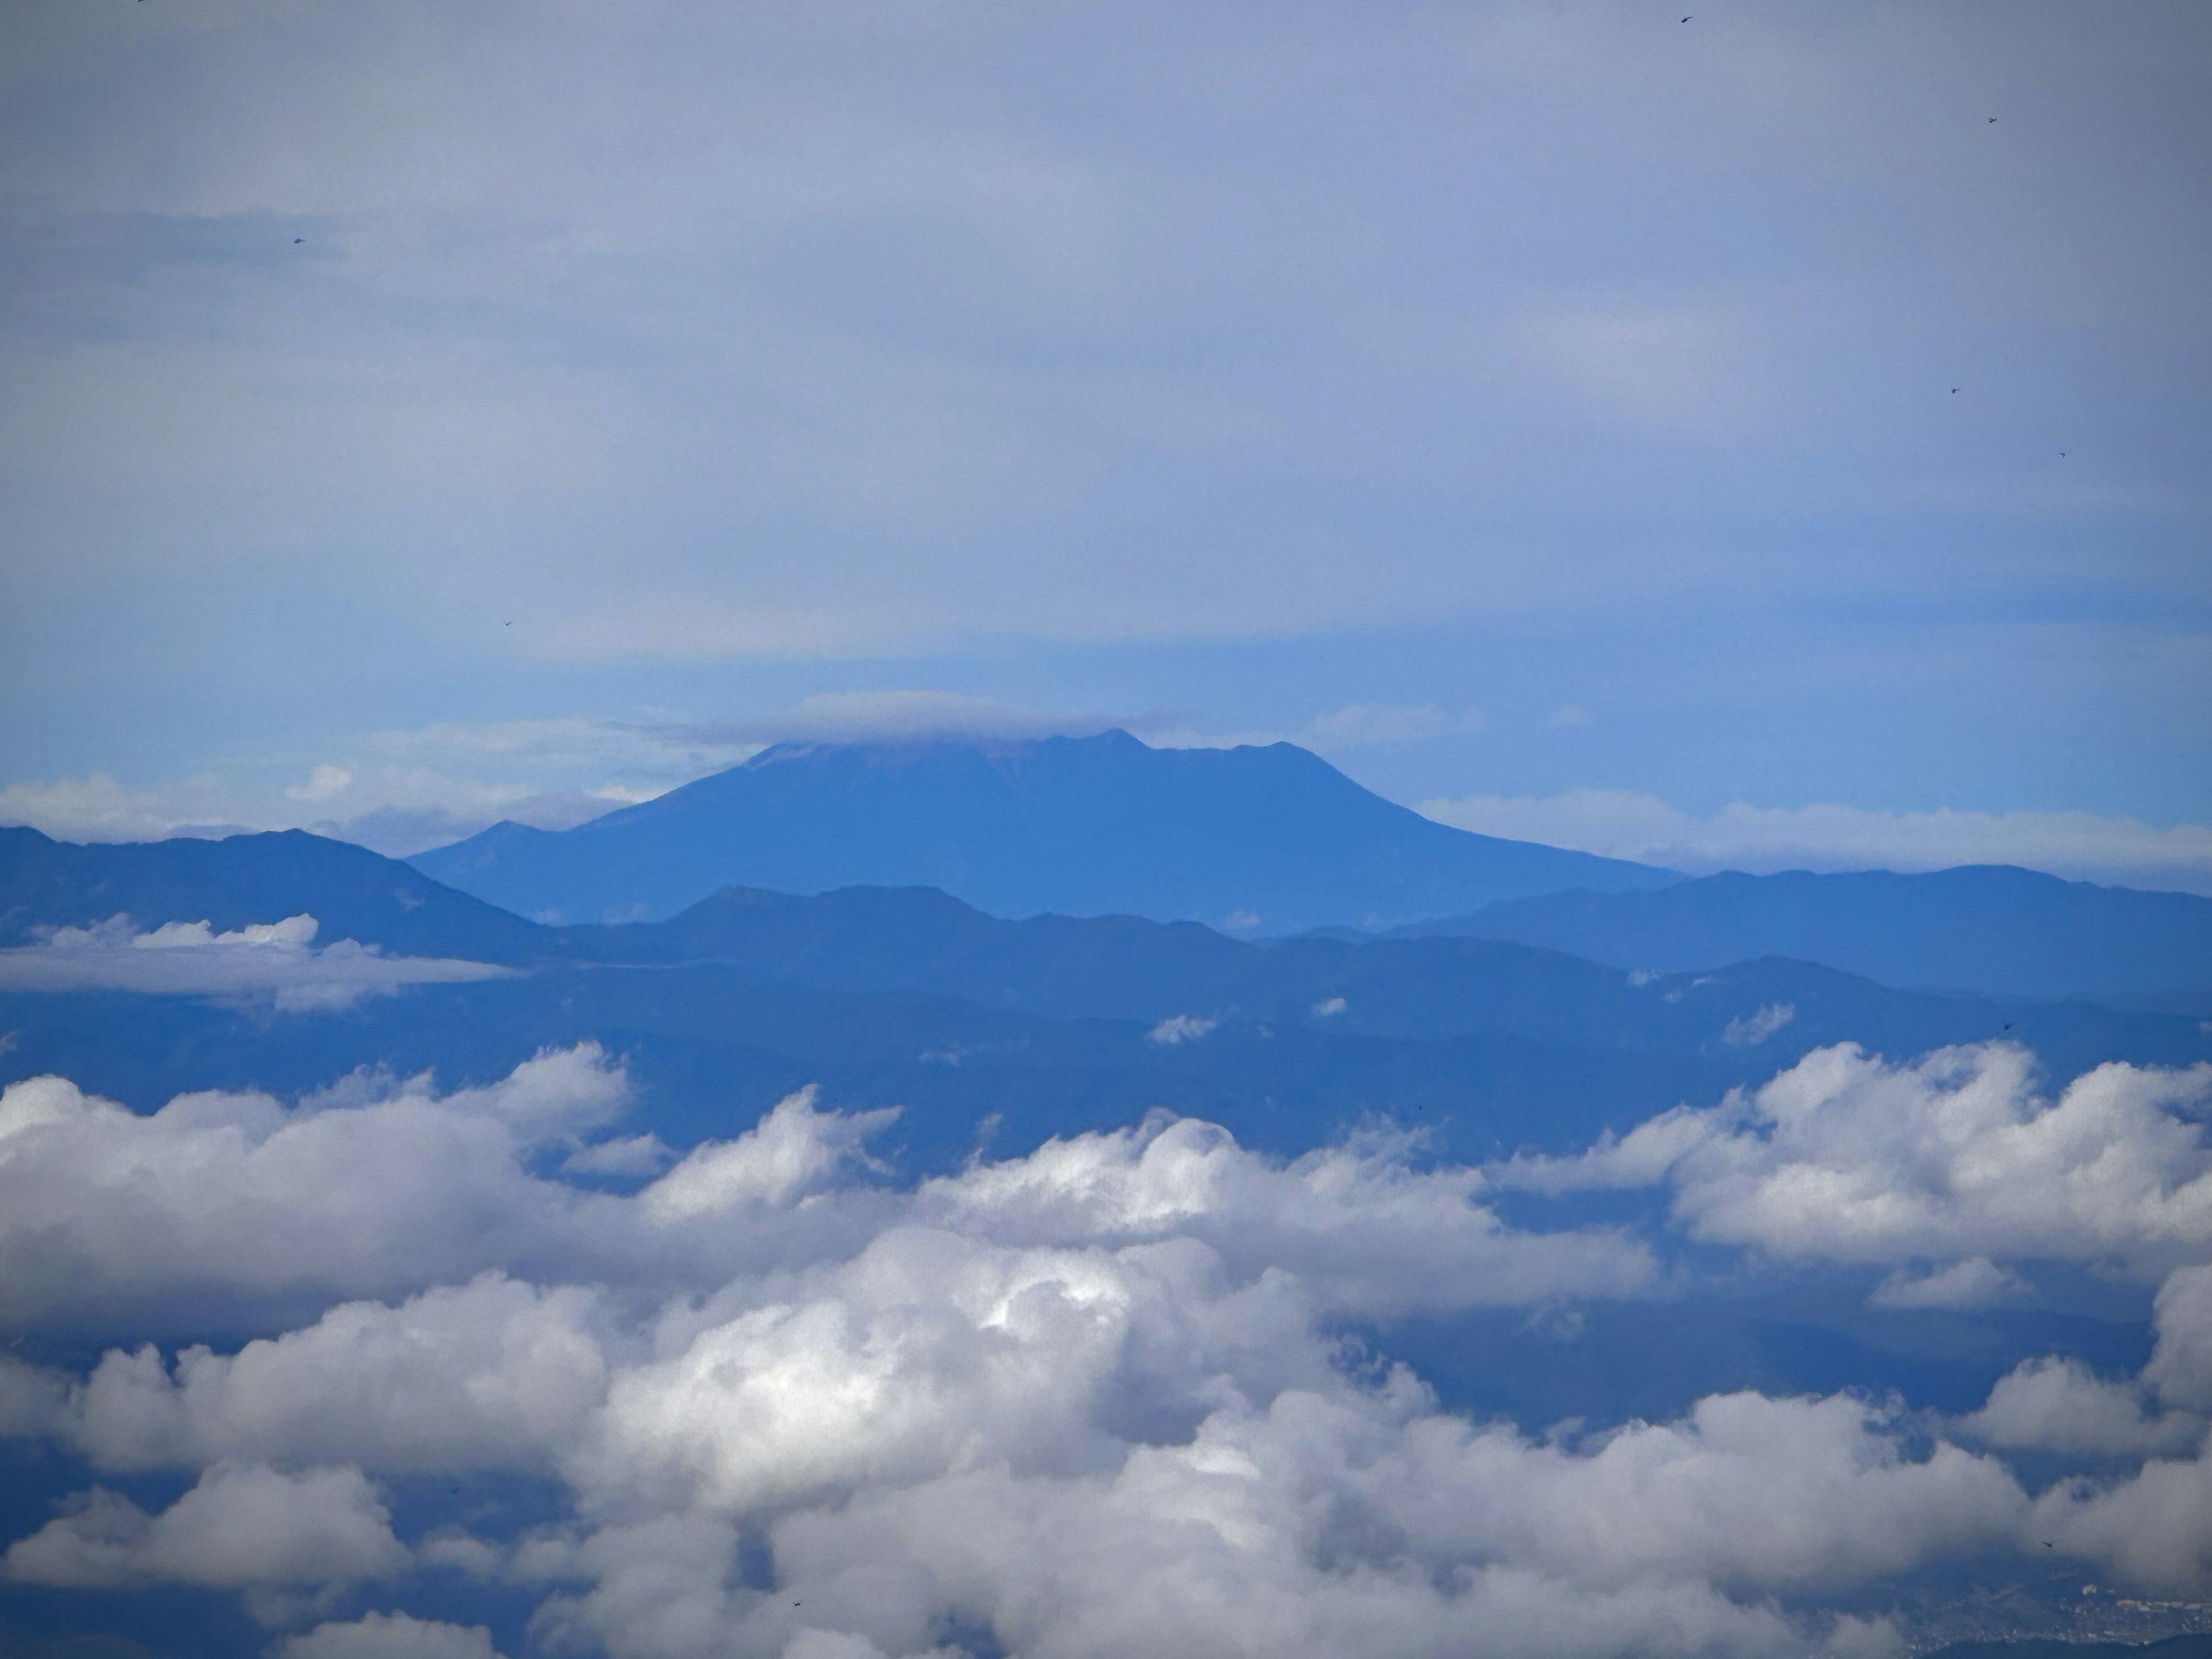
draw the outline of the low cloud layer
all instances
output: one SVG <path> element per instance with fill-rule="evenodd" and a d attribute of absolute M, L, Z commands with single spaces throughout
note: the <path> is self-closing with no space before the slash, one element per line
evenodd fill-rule
<path fill-rule="evenodd" d="M 1248 1274 L 1289 1260 L 1310 1264 L 1301 1304 L 1354 1312 L 1376 1304 L 1446 1309 L 1634 1291 L 1654 1271 L 1645 1246 L 1609 1231 L 1528 1236 L 1504 1226 L 1479 1200 L 1481 1176 L 1467 1170 L 1414 1170 L 1401 1140 L 1355 1141 L 1279 1165 L 1205 1125 L 1162 1120 L 1128 1132 L 1085 1135 L 896 1195 L 871 1181 L 864 1143 L 895 1115 L 825 1113 L 805 1092 L 783 1102 L 741 1137 L 698 1146 L 631 1197 L 592 1189 L 539 1172 L 551 1154 L 596 1146 L 630 1101 L 625 1074 L 594 1046 L 542 1054 L 495 1085 L 437 1093 L 425 1078 L 395 1083 L 362 1076 L 289 1108 L 264 1095 L 192 1093 L 143 1116 L 50 1077 L 10 1085 L 0 1104 L 0 1313 L 14 1326 L 94 1322 L 180 1297 L 240 1311 L 319 1297 L 401 1295 L 499 1269 L 561 1281 L 707 1290 L 742 1272 L 783 1271 L 858 1249 L 895 1224 L 988 1238 L 1010 1248 L 1158 1247 L 1183 1237 Z"/>
<path fill-rule="evenodd" d="M 1711 1109 L 1678 1109 L 1574 1158 L 1519 1159 L 1492 1172 L 1500 1182 L 1546 1192 L 1656 1186 L 1670 1192 L 1672 1222 L 1692 1237 L 1790 1259 L 1891 1267 L 1870 1299 L 1881 1306 L 1960 1309 L 2033 1301 L 2031 1284 L 2003 1263 L 2070 1262 L 2099 1273 L 2157 1280 L 2153 1357 L 2137 1377 L 2103 1377 L 2075 1361 L 2045 1356 L 2022 1362 L 1958 1428 L 1988 1446 L 2141 1463 L 2122 1477 L 2089 1474 L 2054 1483 L 2037 1498 L 2022 1526 L 2045 1546 L 2097 1560 L 2135 1583 L 2179 1595 L 2212 1591 L 2212 1455 L 2203 1411 L 2212 1405 L 2212 1138 L 2206 1133 L 2212 1066 L 2170 1072 L 2109 1063 L 2047 1093 L 2029 1054 L 1994 1043 L 1895 1065 L 1846 1046 L 1815 1052 L 1757 1091 L 1738 1091 Z"/>
<path fill-rule="evenodd" d="M 61 927 L 42 944 L 0 951 L 0 993 L 113 990 L 266 1002 L 283 1012 L 329 1012 L 349 1007 L 366 996 L 392 994 L 409 985 L 471 981 L 505 976 L 512 970 L 485 963 L 453 959 L 383 956 L 379 947 L 347 939 L 313 948 L 319 927 L 313 915 L 303 915 L 216 935 L 207 922 L 167 924 L 149 933 L 133 933 L 125 916 L 93 928 Z"/>
<path fill-rule="evenodd" d="M 1516 1160 L 1498 1178 L 1543 1190 L 1663 1185 L 1672 1192 L 1674 1221 L 1693 1237 L 1756 1248 L 1782 1258 L 1873 1263 L 1927 1261 L 1950 1265 L 2033 1258 L 2114 1265 L 2154 1276 L 2212 1251 L 2212 1155 L 2201 1121 L 2212 1097 L 2212 1065 L 2173 1072 L 2108 1063 L 2046 1096 L 2033 1055 L 2012 1044 L 1945 1049 L 1911 1064 L 1893 1064 L 1848 1045 L 1815 1051 L 1758 1090 L 1735 1091 L 1712 1109 L 1679 1108 L 1577 1157 Z M 1996 1289 L 2000 1275 L 1967 1275 Z"/>
<path fill-rule="evenodd" d="M 2212 1522 L 2201 1412 L 2212 1403 L 2212 1178 L 2197 1123 L 2212 1076 L 2106 1066 L 2045 1099 L 2025 1055 L 1992 1046 L 1900 1066 L 1832 1048 L 1715 1109 L 1678 1110 L 1578 1157 L 1481 1169 L 1419 1165 L 1414 1142 L 1380 1131 L 1286 1162 L 1255 1154 L 1210 1124 L 1161 1117 L 901 1188 L 867 1152 L 894 1114 L 829 1111 L 809 1092 L 623 1192 L 549 1173 L 624 1136 L 631 1091 L 619 1066 L 590 1047 L 543 1054 L 492 1085 L 447 1091 L 363 1077 L 290 1106 L 259 1096 L 189 1095 L 142 1117 L 45 1078 L 0 1096 L 0 1284 L 11 1329 L 118 1333 L 188 1309 L 252 1340 L 117 1340 L 82 1373 L 0 1357 L 0 1430 L 68 1448 L 92 1479 L 49 1522 L 6 1544 L 0 1574 L 17 1587 L 193 1585 L 240 1592 L 284 1659 L 488 1659 L 489 1631 L 426 1613 L 417 1594 L 472 1583 L 532 1597 L 532 1644 L 631 1659 L 739 1655 L 951 1656 L 975 1632 L 1018 1653 L 1516 1655 L 1893 1654 L 1907 1633 L 1878 1609 L 1885 1581 L 1991 1552 L 2062 1550 L 2159 1594 L 2212 1590 Z M 1612 1229 L 1509 1226 L 1486 1202 L 1495 1189 L 1665 1184 L 1677 1227 L 1704 1241 L 1883 1267 L 1935 1306 L 1973 1300 L 2023 1259 L 2063 1255 L 2162 1275 L 2154 1359 L 2132 1379 L 2032 1358 L 1948 1429 L 1899 1401 L 1717 1393 L 1671 1420 L 1525 1430 L 1443 1409 L 1424 1382 L 1334 1333 L 1403 1316 L 1669 1293 L 1652 1244 Z M 496 1475 L 550 1482 L 562 1513 L 518 1529 L 398 1522 L 393 1483 Z M 2092 1459 L 2091 1472 L 2036 1487 L 2006 1461 L 2015 1451 Z M 193 1483 L 166 1505 L 135 1503 L 99 1483 L 161 1471 Z"/>
<path fill-rule="evenodd" d="M 1973 864 L 2012 864 L 2076 878 L 2212 894 L 2212 828 L 2191 823 L 2160 829 L 2134 818 L 2076 812 L 1878 811 L 1832 805 L 1770 809 L 1735 803 L 1705 818 L 1684 812 L 1651 794 L 1579 788 L 1549 797 L 1474 796 L 1423 800 L 1419 810 L 1436 820 L 1482 834 L 1533 841 L 1702 874 L 1727 869 L 1765 874 L 1789 869 L 1923 871 Z"/>

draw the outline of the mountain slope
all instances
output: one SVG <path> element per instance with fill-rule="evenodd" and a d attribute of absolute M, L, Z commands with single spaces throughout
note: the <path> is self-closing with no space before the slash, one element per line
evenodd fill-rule
<path fill-rule="evenodd" d="M 1720 874 L 1642 893 L 1567 892 L 1499 902 L 1467 915 L 1399 928 L 1395 936 L 1476 936 L 1539 945 L 1624 968 L 1686 972 L 1773 954 L 1819 962 L 1892 985 L 1933 987 L 2019 996 L 2203 994 L 2212 1012 L 2212 898 L 2102 887 L 2008 866 L 1968 866 L 1929 873 Z"/>
<path fill-rule="evenodd" d="M 726 890 L 666 922 L 557 928 L 538 926 L 431 882 L 404 863 L 304 833 L 78 848 L 27 831 L 0 831 L 0 944 L 22 944 L 48 929 L 128 914 L 141 930 L 170 921 L 208 921 L 221 931 L 305 912 L 318 917 L 323 941 L 351 937 L 398 956 L 455 957 L 563 972 L 564 996 L 619 968 L 647 970 L 625 981 L 683 1001 L 709 983 L 750 1000 L 779 984 L 841 995 L 921 997 L 975 1012 L 1063 1021 L 1170 1022 L 1160 1047 L 1216 1051 L 1231 1030 L 1302 1035 L 1336 1054 L 1343 1043 L 1497 1037 L 1594 1050 L 1706 1059 L 1737 1079 L 1765 1074 L 1820 1044 L 1848 1040 L 1895 1054 L 2001 1036 L 2029 1044 L 2061 1075 L 2113 1058 L 2172 1064 L 2212 1057 L 2212 1036 L 2190 1019 L 2055 1001 L 2031 1007 L 1890 988 L 1833 969 L 1774 957 L 1653 980 L 1538 945 L 1480 938 L 1237 940 L 1193 922 L 1158 923 L 1132 916 L 995 918 L 935 890 L 849 889 L 816 896 Z M 521 1008 L 537 994 L 518 988 L 491 1006 Z M 709 1031 L 740 1017 L 734 1006 L 703 1018 Z"/>
<path fill-rule="evenodd" d="M 569 922 L 665 918 L 726 885 L 811 894 L 849 885 L 939 887 L 997 915 L 1123 914 L 1278 934 L 1335 922 L 1381 927 L 1570 885 L 1602 890 L 1656 886 L 1675 878 L 1646 866 L 1455 830 L 1371 794 L 1309 752 L 1287 744 L 1220 750 L 1154 750 L 1121 732 L 1089 738 L 1000 744 L 951 741 L 847 745 L 779 745 L 732 769 L 562 833 L 505 824 L 411 860 L 432 878 L 526 915 Z"/>
<path fill-rule="evenodd" d="M 81 845 L 54 841 L 30 828 L 0 828 L 0 947 L 30 944 L 57 927 L 90 926 L 125 914 L 141 932 L 173 921 L 208 921 L 218 933 L 307 912 L 317 917 L 319 943 L 350 938 L 398 955 L 453 957 L 506 963 L 545 954 L 550 943 L 544 929 L 362 848 L 297 830 L 204 840 L 182 838 L 155 842 Z"/>
<path fill-rule="evenodd" d="M 2117 1057 L 2165 1064 L 2212 1058 L 2212 1036 L 2192 1018 L 2121 1012 L 2081 1002 L 2015 1003 L 1893 988 L 1818 963 L 1770 957 L 1694 972 L 1650 977 L 1516 941 L 1445 937 L 1349 942 L 1316 935 L 1248 943 L 1199 926 L 1122 917 L 1000 919 L 931 890 L 849 889 L 811 897 L 729 889 L 665 923 L 561 930 L 562 947 L 580 959 L 635 965 L 714 964 L 757 980 L 852 994 L 917 994 L 1041 1018 L 1188 1022 L 1194 1042 L 1214 1027 L 1249 1026 L 1359 1039 L 1434 1039 L 1486 1033 L 1587 1048 L 1716 1058 L 1747 1077 L 1776 1070 L 1813 1048 L 1846 1040 L 1900 1056 L 1960 1042 L 2003 1038 L 2030 1045 L 2061 1075 Z"/>

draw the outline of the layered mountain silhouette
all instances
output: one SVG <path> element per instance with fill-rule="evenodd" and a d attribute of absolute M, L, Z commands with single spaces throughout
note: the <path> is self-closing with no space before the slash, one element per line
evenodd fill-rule
<path fill-rule="evenodd" d="M 432 878 L 520 914 L 554 922 L 665 919 L 726 885 L 811 894 L 851 885 L 938 887 L 996 915 L 1126 914 L 1160 920 L 1190 919 L 1249 934 L 1282 934 L 1334 923 L 1376 927 L 1470 909 L 1500 899 L 1573 888 L 1607 891 L 1656 887 L 1678 878 L 1649 866 L 1449 829 L 1368 792 L 1310 752 L 1287 744 L 1224 750 L 1160 750 L 1118 730 L 1094 737 L 999 743 L 975 740 L 775 746 L 738 767 L 564 832 L 504 823 L 411 861 Z"/>
<path fill-rule="evenodd" d="M 2083 995 L 2150 999 L 2212 1013 L 2212 898 L 2107 887 L 2008 866 L 1967 866 L 1919 875 L 1887 872 L 1721 874 L 1643 893 L 1566 892 L 1498 902 L 1470 915 L 1401 927 L 1399 936 L 1474 936 L 1540 945 L 1617 966 L 1665 972 L 1692 971 L 1773 954 L 1819 962 L 1886 983 L 2035 997 Z"/>
<path fill-rule="evenodd" d="M 349 938 L 398 954 L 508 963 L 545 952 L 546 932 L 518 916 L 430 879 L 411 867 L 357 846 L 299 830 L 240 835 L 218 840 L 181 838 L 150 842 L 82 845 L 55 841 L 31 828 L 0 827 L 0 947 L 29 945 L 60 927 L 84 927 L 125 915 L 139 932 L 173 921 L 206 921 L 220 933 L 303 913 L 316 916 L 322 942 Z"/>
<path fill-rule="evenodd" d="M 336 1012 L 277 1018 L 233 996 L 27 990 L 0 997 L 0 1081 L 52 1068 L 146 1105 L 181 1087 L 304 1088 L 362 1065 L 435 1068 L 449 1079 L 494 1078 L 543 1046 L 596 1038 L 629 1058 L 652 1086 L 653 1126 L 672 1142 L 732 1129 L 732 1116 L 811 1079 L 848 1103 L 909 1103 L 919 1139 L 952 1157 L 994 1114 L 1014 1138 L 1115 1123 L 1160 1104 L 1212 1117 L 1285 1150 L 1310 1145 L 1367 1113 L 1418 1114 L 1470 1154 L 1503 1145 L 1559 1144 L 1771 1074 L 1815 1047 L 1849 1040 L 1897 1056 L 1988 1038 L 2024 1042 L 2063 1077 L 2110 1059 L 2177 1065 L 2212 1058 L 2212 1036 L 2197 1018 L 2056 1000 L 2029 1004 L 1896 989 L 1817 963 L 1771 957 L 1672 975 L 1633 973 L 1534 945 L 1481 938 L 1236 939 L 1200 925 L 1124 916 L 995 918 L 937 890 L 846 889 L 813 896 L 727 889 L 664 922 L 552 927 L 514 917 L 366 850 L 299 833 L 85 848 L 26 831 L 0 836 L 0 942 L 32 945 L 51 929 L 129 915 L 134 930 L 204 920 L 223 931 L 304 912 L 318 917 L 323 939 L 352 938 L 393 954 L 472 958 L 527 970 L 485 983 L 420 986 Z"/>

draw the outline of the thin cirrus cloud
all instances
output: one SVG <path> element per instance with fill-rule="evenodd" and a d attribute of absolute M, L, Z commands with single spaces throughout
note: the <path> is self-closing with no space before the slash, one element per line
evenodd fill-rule
<path fill-rule="evenodd" d="M 696 721 L 654 712 L 628 718 L 569 717 L 478 722 L 451 721 L 374 732 L 336 746 L 343 752 L 274 782 L 242 769 L 213 769 L 185 779 L 131 788 L 105 775 L 0 786 L 0 823 L 24 823 L 60 839 L 94 842 L 303 826 L 402 857 L 464 837 L 502 819 L 561 830 L 742 762 L 775 743 L 958 740 L 1018 741 L 1127 729 L 1160 747 L 1216 747 L 1291 741 L 1328 753 L 1480 732 L 1480 713 L 1425 704 L 1352 703 L 1285 731 L 1205 732 L 1161 711 L 1042 711 L 978 695 L 938 690 L 893 689 L 810 695 L 780 710 L 750 717 Z"/>
<path fill-rule="evenodd" d="M 1702 874 L 1729 868 L 1762 874 L 1788 869 L 1923 871 L 1972 864 L 2008 864 L 2120 884 L 2212 893 L 2212 828 L 2191 823 L 2160 829 L 2131 817 L 2076 812 L 1882 811 L 1831 805 L 1769 809 L 1736 802 L 1701 818 L 1655 796 L 1634 792 L 1579 789 L 1547 797 L 1474 796 L 1424 800 L 1419 809 L 1437 821 L 1476 832 L 1570 848 Z"/>

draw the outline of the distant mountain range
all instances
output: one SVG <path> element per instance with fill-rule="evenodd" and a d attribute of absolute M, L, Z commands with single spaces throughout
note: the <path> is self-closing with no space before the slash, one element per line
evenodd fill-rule
<path fill-rule="evenodd" d="M 322 942 L 350 938 L 399 954 L 507 963 L 544 953 L 545 931 L 506 910 L 445 886 L 410 866 L 356 846 L 299 830 L 235 836 L 219 840 L 181 838 L 150 842 L 82 845 L 55 841 L 32 829 L 0 827 L 0 947 L 31 944 L 58 927 L 89 926 L 125 915 L 143 932 L 169 921 L 207 921 L 218 933 L 307 912 L 317 917 Z"/>
<path fill-rule="evenodd" d="M 672 1143 L 720 1132 L 783 1090 L 816 1080 L 842 1104 L 906 1103 L 915 1145 L 955 1158 L 994 1117 L 1008 1142 L 1122 1121 L 1158 1105 L 1216 1118 L 1251 1142 L 1294 1151 L 1376 1111 L 1436 1124 L 1441 1146 L 1480 1157 L 1501 1146 L 1559 1145 L 1772 1074 L 1814 1047 L 1850 1040 L 1896 1055 L 2000 1036 L 2027 1043 L 2061 1079 L 2111 1058 L 2171 1065 L 2212 1058 L 2212 1036 L 2196 1018 L 2061 1001 L 2021 1004 L 1895 989 L 1816 963 L 1772 957 L 1655 977 L 1519 942 L 1466 938 L 1241 941 L 1200 926 L 1124 917 L 997 919 L 934 890 L 855 889 L 810 896 L 727 889 L 665 922 L 549 928 L 511 915 L 362 849 L 296 833 L 84 848 L 21 830 L 0 836 L 0 941 L 21 946 L 53 928 L 130 914 L 135 929 L 204 919 L 222 931 L 307 912 L 321 923 L 320 940 L 353 938 L 396 954 L 472 958 L 527 970 L 487 983 L 422 986 L 336 1012 L 276 1018 L 234 999 L 27 991 L 0 996 L 0 1081 L 53 1068 L 142 1106 L 185 1087 L 308 1088 L 361 1065 L 435 1068 L 449 1080 L 495 1077 L 541 1046 L 594 1038 L 628 1057 L 647 1089 L 651 1124 Z"/>
<path fill-rule="evenodd" d="M 1395 929 L 1395 937 L 1471 936 L 1540 945 L 1615 966 L 1670 973 L 1698 970 L 1773 954 L 1820 963 L 1888 984 L 2033 997 L 2084 995 L 2142 999 L 2212 1014 L 2212 898 L 2099 886 L 2008 866 L 1966 866 L 1929 873 L 1720 874 L 1642 893 L 1571 891 L 1498 902 L 1469 915 Z"/>
<path fill-rule="evenodd" d="M 1679 878 L 1649 866 L 1453 830 L 1370 793 L 1307 750 L 1286 744 L 1224 750 L 1159 750 L 1118 731 L 1082 738 L 778 745 L 731 769 L 562 832 L 505 823 L 411 861 L 435 879 L 521 915 L 558 923 L 665 919 L 726 885 L 806 894 L 855 885 L 937 887 L 996 915 L 1126 914 L 1158 920 L 1194 919 L 1237 933 L 1280 935 L 1330 924 L 1378 927 L 1471 909 L 1502 899 L 1575 887 L 1605 892 L 1661 886 Z"/>

